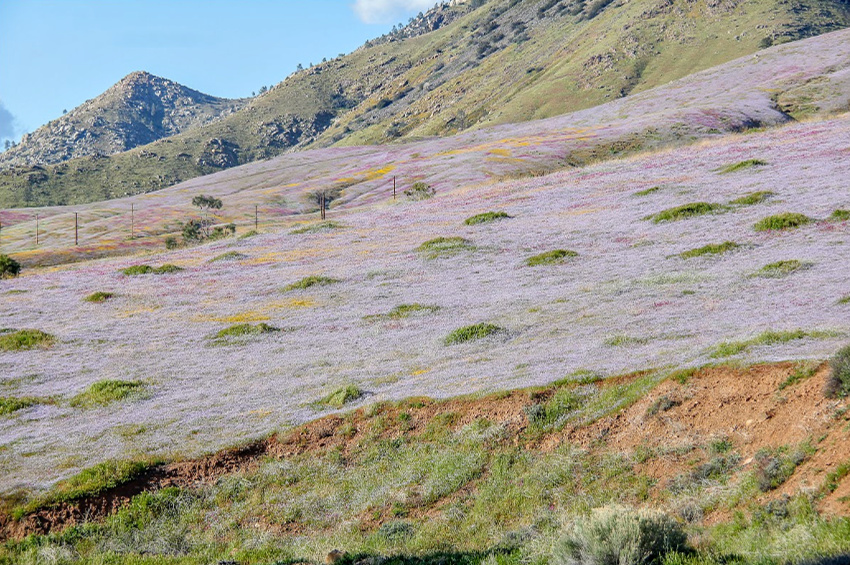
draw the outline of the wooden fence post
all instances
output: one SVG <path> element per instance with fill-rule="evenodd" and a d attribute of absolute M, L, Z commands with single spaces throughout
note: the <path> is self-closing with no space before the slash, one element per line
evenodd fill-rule
<path fill-rule="evenodd" d="M 75 246 L 78 246 L 78 214 L 79 213 L 75 212 Z"/>
<path fill-rule="evenodd" d="M 397 199 L 396 198 L 396 178 L 394 175 L 393 180 L 393 200 Z"/>
<path fill-rule="evenodd" d="M 131 240 L 134 239 L 134 203 L 131 203 Z"/>
<path fill-rule="evenodd" d="M 36 245 L 39 245 L 39 217 L 37 213 L 36 216 Z"/>
<path fill-rule="evenodd" d="M 258 231 L 258 205 L 255 205 L 255 231 Z"/>

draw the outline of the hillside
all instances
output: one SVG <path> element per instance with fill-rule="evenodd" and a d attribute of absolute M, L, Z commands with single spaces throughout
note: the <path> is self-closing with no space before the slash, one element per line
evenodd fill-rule
<path fill-rule="evenodd" d="M 453 134 L 459 131 L 553 116 L 589 107 L 657 86 L 768 46 L 848 26 L 850 11 L 845 1 L 829 0 L 718 2 L 714 0 L 635 0 L 630 2 L 526 0 L 492 0 L 477 8 L 471 3 L 438 7 L 393 36 L 382 38 L 350 54 L 295 73 L 238 112 L 209 125 L 106 159 L 85 158 L 42 168 L 18 167 L 0 172 L 0 207 L 81 203 L 152 191 L 204 174 L 307 147 L 381 143 Z"/>
<path fill-rule="evenodd" d="M 100 158 L 122 152 L 211 123 L 238 110 L 245 105 L 246 100 L 231 100 L 213 97 L 145 72 L 133 72 L 99 96 L 83 104 L 24 137 L 17 146 L 0 154 L 0 168 L 54 164 L 83 157 Z"/>

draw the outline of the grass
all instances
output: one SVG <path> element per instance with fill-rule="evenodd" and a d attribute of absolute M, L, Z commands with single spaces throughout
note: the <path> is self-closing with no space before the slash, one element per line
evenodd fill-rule
<path fill-rule="evenodd" d="M 285 287 L 283 291 L 302 290 L 315 286 L 324 286 L 341 282 L 337 279 L 323 276 L 312 275 L 290 284 Z"/>
<path fill-rule="evenodd" d="M 161 274 L 169 274 L 179 272 L 184 269 L 180 267 L 172 264 L 165 264 L 158 267 L 152 267 L 149 265 L 141 264 L 143 265 L 135 265 L 124 269 L 119 272 L 127 276 L 134 276 L 150 274 L 160 275 Z"/>
<path fill-rule="evenodd" d="M 425 315 L 434 313 L 441 309 L 435 305 L 427 305 L 416 303 L 411 304 L 402 304 L 395 307 L 385 314 L 381 314 L 365 316 L 364 319 L 369 320 L 387 319 L 394 320 L 403 319 L 421 315 Z"/>
<path fill-rule="evenodd" d="M 490 323 L 480 323 L 459 328 L 451 332 L 444 340 L 444 345 L 453 345 L 486 338 L 492 336 L 497 335 L 506 331 L 504 328 Z"/>
<path fill-rule="evenodd" d="M 105 406 L 114 402 L 122 401 L 140 397 L 147 386 L 139 381 L 111 380 L 107 379 L 93 383 L 84 391 L 72 397 L 69 403 L 72 407 L 77 407 L 88 408 L 100 406 Z"/>
<path fill-rule="evenodd" d="M 786 482 L 793 474 L 797 467 L 814 453 L 814 449 L 806 443 L 793 450 L 783 446 L 773 449 L 766 448 L 758 451 L 754 458 L 754 474 L 758 488 L 763 492 L 774 490 Z"/>
<path fill-rule="evenodd" d="M 88 302 L 98 303 L 102 303 L 114 297 L 114 294 L 110 292 L 97 291 L 85 297 L 84 300 Z"/>
<path fill-rule="evenodd" d="M 566 259 L 578 256 L 578 253 L 574 251 L 561 249 L 557 249 L 549 251 L 527 258 L 525 262 L 526 265 L 531 267 L 543 265 L 555 264 L 564 262 Z"/>
<path fill-rule="evenodd" d="M 36 348 L 47 348 L 54 344 L 55 340 L 54 336 L 41 330 L 29 329 L 14 330 L 4 330 L 0 331 L 0 351 L 19 351 L 30 350 Z"/>
<path fill-rule="evenodd" d="M 758 159 L 749 159 L 733 164 L 729 165 L 721 169 L 720 173 L 723 174 L 731 173 L 754 168 L 768 165 L 768 162 Z"/>
<path fill-rule="evenodd" d="M 832 212 L 829 219 L 832 221 L 841 222 L 850 221 L 850 210 L 837 209 Z"/>
<path fill-rule="evenodd" d="M 759 204 L 771 198 L 775 193 L 768 191 L 756 191 L 758 192 L 753 192 L 739 198 L 730 201 L 728 205 L 739 206 L 747 206 Z"/>
<path fill-rule="evenodd" d="M 722 212 L 725 208 L 723 205 L 705 202 L 695 202 L 664 210 L 649 217 L 655 223 L 676 221 L 708 214 Z"/>
<path fill-rule="evenodd" d="M 344 405 L 357 400 L 364 396 L 364 392 L 360 388 L 353 384 L 348 384 L 338 389 L 319 400 L 318 404 L 339 408 L 343 407 Z"/>
<path fill-rule="evenodd" d="M 799 213 L 785 212 L 787 213 L 769 216 L 757 222 L 754 226 L 755 231 L 779 231 L 795 229 L 813 222 L 811 218 Z"/>
<path fill-rule="evenodd" d="M 780 391 L 804 381 L 810 378 L 816 374 L 818 367 L 818 363 L 808 363 L 803 362 L 796 364 L 794 371 L 789 377 L 778 386 Z"/>
<path fill-rule="evenodd" d="M 343 224 L 330 220 L 320 222 L 304 226 L 291 230 L 290 233 L 295 235 L 302 234 L 310 234 L 344 228 Z"/>
<path fill-rule="evenodd" d="M 465 251 L 474 249 L 472 242 L 462 237 L 455 236 L 453 237 L 439 237 L 426 241 L 416 248 L 416 251 L 431 259 L 437 258 L 443 256 L 450 256 Z"/>
<path fill-rule="evenodd" d="M 813 266 L 813 263 L 798 261 L 800 260 L 782 260 L 764 266 L 758 271 L 750 275 L 751 277 L 772 278 L 780 278 L 788 276 L 794 273 L 809 269 Z"/>
<path fill-rule="evenodd" d="M 836 490 L 842 480 L 850 474 L 850 461 L 843 462 L 834 470 L 827 475 L 824 481 L 823 489 L 825 492 L 830 494 Z"/>
<path fill-rule="evenodd" d="M 9 415 L 16 411 L 36 405 L 46 403 L 43 399 L 32 397 L 0 397 L 0 416 Z"/>
<path fill-rule="evenodd" d="M 687 259 L 688 258 L 693 258 L 705 255 L 715 255 L 722 254 L 740 247 L 740 245 L 731 241 L 727 241 L 719 244 L 710 244 L 697 248 L 686 251 L 680 254 L 680 257 Z"/>
<path fill-rule="evenodd" d="M 491 211 L 471 216 L 464 221 L 464 225 L 476 225 L 496 221 L 502 219 L 507 219 L 512 218 L 507 213 L 502 211 L 496 212 Z"/>
<path fill-rule="evenodd" d="M 280 329 L 264 323 L 260 323 L 253 325 L 249 323 L 242 324 L 236 324 L 217 332 L 214 337 L 219 340 L 225 340 L 231 338 L 237 338 L 247 336 L 251 336 L 282 331 Z"/>
<path fill-rule="evenodd" d="M 732 356 L 746 351 L 753 346 L 767 346 L 779 344 L 802 339 L 824 339 L 837 336 L 835 332 L 823 331 L 806 331 L 798 329 L 799 330 L 781 331 L 766 331 L 753 338 L 748 340 L 725 342 L 716 347 L 710 355 L 713 358 L 719 358 Z"/>
<path fill-rule="evenodd" d="M 609 346 L 616 347 L 628 347 L 632 346 L 643 345 L 649 342 L 650 338 L 640 338 L 620 334 L 622 335 L 616 335 L 606 339 L 604 343 Z"/>
<path fill-rule="evenodd" d="M 634 196 L 640 196 L 638 197 L 647 196 L 653 194 L 661 190 L 661 186 L 655 186 L 644 190 L 638 191 L 634 193 Z"/>
<path fill-rule="evenodd" d="M 825 396 L 829 398 L 844 397 L 850 395 L 850 346 L 845 346 L 836 353 L 830 360 L 830 372 L 824 392 Z"/>
<path fill-rule="evenodd" d="M 232 261 L 244 259 L 248 257 L 248 256 L 242 253 L 235 251 L 230 251 L 219 255 L 209 260 L 209 262 L 228 261 Z"/>
<path fill-rule="evenodd" d="M 258 231 L 253 229 L 238 236 L 238 239 L 243 240 L 241 239 L 246 239 L 259 235 Z"/>

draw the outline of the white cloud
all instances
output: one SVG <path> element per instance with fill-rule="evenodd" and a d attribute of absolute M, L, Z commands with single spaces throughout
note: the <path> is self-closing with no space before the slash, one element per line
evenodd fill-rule
<path fill-rule="evenodd" d="M 397 23 L 399 19 L 413 14 L 419 11 L 427 10 L 435 5 L 435 0 L 355 0 L 352 8 L 359 18 L 364 22 L 369 24 L 390 23 Z"/>
<path fill-rule="evenodd" d="M 1 100 L 0 103 L 0 139 L 8 138 L 13 139 L 16 131 L 15 122 L 15 117 L 5 106 Z"/>

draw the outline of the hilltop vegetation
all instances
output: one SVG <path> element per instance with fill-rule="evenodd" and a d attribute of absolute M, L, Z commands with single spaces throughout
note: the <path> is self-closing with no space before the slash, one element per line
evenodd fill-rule
<path fill-rule="evenodd" d="M 409 29 L 370 43 L 352 53 L 297 72 L 248 103 L 245 108 L 213 123 L 105 159 L 95 155 L 50 166 L 17 166 L 0 172 L 0 207 L 75 204 L 152 191 L 225 168 L 275 156 L 294 148 L 383 143 L 459 132 L 500 124 L 544 118 L 590 107 L 653 87 L 773 45 L 833 30 L 850 25 L 850 8 L 839 0 L 800 0 L 792 4 L 773 0 L 747 0 L 743 2 L 637 0 L 630 2 L 567 0 L 492 0 L 441 7 L 410 24 Z M 777 101 L 781 108 L 793 116 L 818 109 L 804 94 Z"/>

